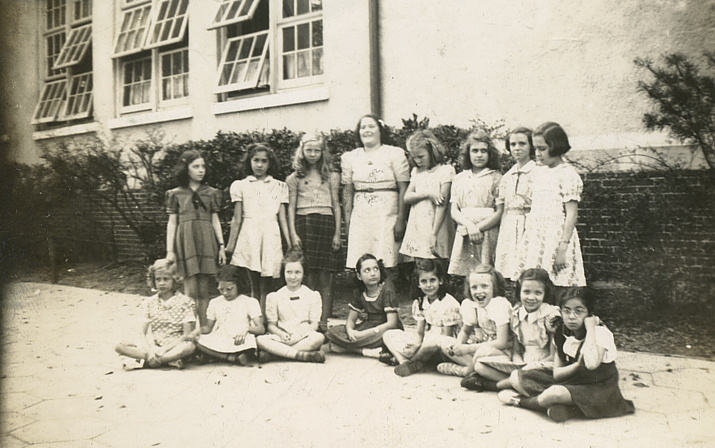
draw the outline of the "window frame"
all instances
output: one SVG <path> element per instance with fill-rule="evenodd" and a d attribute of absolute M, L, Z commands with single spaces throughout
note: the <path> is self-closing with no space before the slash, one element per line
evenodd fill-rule
<path fill-rule="evenodd" d="M 253 5 L 251 17 L 239 21 L 222 23 L 212 22 L 206 29 L 215 29 L 217 33 L 218 58 L 213 91 L 218 97 L 219 102 L 234 101 L 242 98 L 260 95 L 273 95 L 290 91 L 296 89 L 314 88 L 324 86 L 326 81 L 324 63 L 320 64 L 323 69 L 321 74 L 283 80 L 283 29 L 289 26 L 296 26 L 303 23 L 311 23 L 318 20 L 322 21 L 324 26 L 324 11 L 321 4 L 321 8 L 305 14 L 296 14 L 290 17 L 283 17 L 283 5 L 282 0 L 258 0 Z M 231 43 L 239 39 L 249 37 L 252 33 L 232 37 L 228 37 L 227 26 L 236 23 L 252 18 L 261 1 L 268 2 L 268 31 L 267 50 L 268 54 L 263 62 L 262 72 L 267 72 L 267 86 L 259 84 L 253 86 L 249 83 L 243 84 L 232 89 L 232 85 L 221 85 L 228 50 Z M 322 52 L 322 62 L 325 58 L 324 47 L 324 31 L 322 31 L 322 44 L 319 48 Z M 224 4 L 237 2 L 242 0 L 224 0 L 219 7 Z M 312 63 L 312 32 L 310 37 L 311 65 Z M 218 12 L 217 7 L 214 19 Z"/>

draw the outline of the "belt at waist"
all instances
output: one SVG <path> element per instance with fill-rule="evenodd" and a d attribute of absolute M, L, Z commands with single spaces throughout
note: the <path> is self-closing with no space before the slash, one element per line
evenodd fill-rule
<path fill-rule="evenodd" d="M 398 192 L 397 188 L 393 187 L 375 188 L 370 187 L 368 188 L 364 188 L 356 189 L 353 191 L 358 192 L 368 192 L 387 191 L 391 191 Z"/>

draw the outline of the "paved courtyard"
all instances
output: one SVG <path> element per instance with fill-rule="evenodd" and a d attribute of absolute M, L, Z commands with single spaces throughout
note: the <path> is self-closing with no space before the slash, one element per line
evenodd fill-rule
<path fill-rule="evenodd" d="M 112 346 L 137 332 L 139 296 L 45 284 L 21 283 L 10 285 L 3 293 L 2 358 L 0 444 L 1 448 L 29 447 L 74 448 L 203 447 L 416 447 L 420 446 L 551 447 L 638 447 L 715 446 L 715 363 L 701 360 L 621 352 L 618 362 L 624 395 L 635 402 L 637 414 L 617 419 L 568 421 L 559 425 L 526 410 L 504 406 L 490 393 L 477 394 L 460 388 L 459 379 L 426 372 L 402 379 L 376 360 L 329 354 L 325 365 L 275 362 L 252 368 L 215 364 L 188 367 L 184 370 L 124 370 Z"/>

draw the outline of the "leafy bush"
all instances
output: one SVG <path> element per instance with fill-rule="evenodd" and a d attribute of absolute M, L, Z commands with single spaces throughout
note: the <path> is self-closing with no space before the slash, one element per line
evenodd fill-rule
<path fill-rule="evenodd" d="M 638 85 L 655 106 L 655 111 L 644 115 L 643 121 L 647 129 L 652 130 L 668 129 L 672 136 L 682 141 L 692 140 L 700 147 L 711 170 L 715 170 L 715 76 L 701 74 L 701 69 L 687 57 L 679 53 L 664 55 L 662 67 L 648 59 L 638 58 L 633 62 L 638 66 L 646 69 L 653 79 L 649 81 L 640 81 Z M 707 68 L 715 73 L 715 53 L 704 53 Z"/>

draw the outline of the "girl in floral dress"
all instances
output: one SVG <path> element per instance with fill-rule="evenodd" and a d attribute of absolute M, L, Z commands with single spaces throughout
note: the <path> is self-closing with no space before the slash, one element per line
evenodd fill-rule
<path fill-rule="evenodd" d="M 571 286 L 586 286 L 583 262 L 579 239 L 576 229 L 578 206 L 583 186 L 582 180 L 574 168 L 562 158 L 570 148 L 568 138 L 562 127 L 556 123 L 548 122 L 538 127 L 534 132 L 533 137 L 537 161 L 541 165 L 534 170 L 532 181 L 532 208 L 526 219 L 526 229 L 520 245 L 519 253 L 520 259 L 514 276 L 518 277 L 524 269 L 539 267 L 545 269 L 556 287 L 556 303 L 558 304 L 564 289 Z"/>

